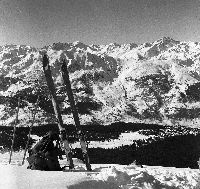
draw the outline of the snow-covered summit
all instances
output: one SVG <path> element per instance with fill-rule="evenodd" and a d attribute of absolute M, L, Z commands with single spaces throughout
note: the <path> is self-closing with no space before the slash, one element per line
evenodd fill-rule
<path fill-rule="evenodd" d="M 172 43 L 170 44 L 175 44 L 179 43 L 179 41 L 172 39 L 174 38 L 163 36 L 165 37 L 163 37 L 159 39 L 152 43 L 155 44 L 165 44 L 166 45 Z"/>
<path fill-rule="evenodd" d="M 45 89 L 42 95 L 44 105 L 40 104 L 40 113 L 44 122 L 54 122 L 50 108 L 46 108 L 47 106 L 51 107 L 51 101 L 49 101 L 48 93 L 42 68 L 42 55 L 44 52 L 48 55 L 55 83 L 58 88 L 58 93 L 65 100 L 61 102 L 63 107 L 64 119 L 71 124 L 71 118 L 68 99 L 63 87 L 60 71 L 60 62 L 64 59 L 69 60 L 68 67 L 76 101 L 79 107 L 81 123 L 109 123 L 117 121 L 135 121 L 154 122 L 172 125 L 176 124 L 191 125 L 198 125 L 199 121 L 199 99 L 198 95 L 200 92 L 199 82 L 200 78 L 200 43 L 196 42 L 185 42 L 177 41 L 169 37 L 164 37 L 153 42 L 149 42 L 138 45 L 134 43 L 124 44 L 111 43 L 107 45 L 88 45 L 78 41 L 70 43 L 57 43 L 38 49 L 29 46 L 11 45 L 0 46 L 0 73 L 2 79 L 0 89 L 1 99 L 11 96 L 20 95 L 26 102 L 21 110 L 23 115 L 31 114 L 30 109 L 33 105 L 35 97 L 33 91 L 41 89 Z M 9 125 L 12 119 L 7 119 L 14 116 L 10 111 L 4 99 L 1 103 L 2 110 L 0 116 L 1 124 Z M 27 121 L 27 116 L 22 116 L 24 120 L 21 122 L 24 126 Z M 83 106 L 85 110 L 81 109 Z"/>

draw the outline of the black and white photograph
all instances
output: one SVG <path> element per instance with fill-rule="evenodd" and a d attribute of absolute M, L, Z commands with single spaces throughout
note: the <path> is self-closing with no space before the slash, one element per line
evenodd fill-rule
<path fill-rule="evenodd" d="M 0 0 L 0 189 L 200 189 L 200 0 Z"/>

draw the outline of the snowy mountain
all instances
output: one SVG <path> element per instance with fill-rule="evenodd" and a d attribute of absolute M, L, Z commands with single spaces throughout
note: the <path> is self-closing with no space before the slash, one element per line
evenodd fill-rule
<path fill-rule="evenodd" d="M 17 103 L 17 98 L 21 96 L 21 101 L 18 126 L 26 126 L 30 124 L 33 115 L 34 105 L 38 95 L 40 96 L 39 109 L 36 118 L 36 125 L 55 122 L 55 118 L 42 68 L 42 56 L 45 52 L 48 55 L 53 76 L 57 89 L 57 93 L 62 111 L 64 123 L 73 123 L 73 119 L 70 108 L 67 95 L 61 78 L 60 69 L 60 64 L 63 59 L 68 60 L 68 68 L 76 103 L 79 111 L 81 124 L 109 124 L 117 121 L 154 123 L 168 125 L 176 125 L 178 124 L 187 126 L 198 127 L 200 120 L 200 95 L 200 78 L 199 74 L 200 70 L 200 43 L 196 42 L 185 42 L 177 41 L 168 37 L 164 37 L 156 41 L 138 45 L 133 43 L 129 44 L 119 44 L 113 43 L 106 45 L 87 45 L 78 41 L 71 43 L 57 43 L 38 49 L 33 47 L 22 45 L 6 45 L 0 47 L 0 125 L 10 125 L 14 122 Z"/>

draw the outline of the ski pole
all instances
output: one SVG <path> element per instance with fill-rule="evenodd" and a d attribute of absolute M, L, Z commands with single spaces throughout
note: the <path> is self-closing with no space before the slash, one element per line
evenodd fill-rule
<path fill-rule="evenodd" d="M 18 97 L 18 105 L 17 109 L 15 122 L 13 132 L 13 136 L 11 148 L 9 161 L 9 165 L 11 162 L 12 155 L 13 151 L 14 143 L 15 138 L 16 128 L 18 120 L 19 109 L 20 103 L 20 97 Z"/>
<path fill-rule="evenodd" d="M 39 101 L 39 95 L 36 102 L 35 110 L 34 111 L 32 123 L 30 127 L 28 136 L 28 140 L 26 144 L 25 150 L 22 162 L 22 166 L 24 163 L 24 159 L 25 161 L 26 154 L 30 140 L 30 136 L 32 131 L 32 128 L 35 122 L 35 117 L 37 112 Z"/>

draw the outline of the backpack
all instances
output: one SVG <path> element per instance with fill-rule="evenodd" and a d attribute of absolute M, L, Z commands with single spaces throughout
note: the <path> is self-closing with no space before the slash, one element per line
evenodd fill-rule
<path fill-rule="evenodd" d="M 58 159 L 58 150 L 54 147 L 53 140 L 55 140 L 55 138 L 52 138 L 50 134 L 46 134 L 33 148 L 34 149 L 29 150 L 29 155 L 30 155 L 27 159 L 27 160 L 29 164 L 28 168 L 34 170 L 43 170 L 56 171 L 61 170 Z"/>
<path fill-rule="evenodd" d="M 37 152 L 39 153 L 32 154 L 31 156 L 27 157 L 27 160 L 29 164 L 28 169 L 35 170 L 42 170 L 46 171 L 50 169 L 48 169 L 47 161 L 45 157 L 45 154 L 41 152 Z"/>

